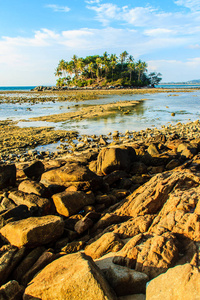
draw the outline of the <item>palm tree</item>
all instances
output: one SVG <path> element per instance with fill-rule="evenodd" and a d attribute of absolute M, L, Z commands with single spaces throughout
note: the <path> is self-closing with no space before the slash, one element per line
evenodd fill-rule
<path fill-rule="evenodd" d="M 73 71 L 75 75 L 75 78 L 79 77 L 78 76 L 78 66 L 77 65 L 78 61 L 78 57 L 75 55 L 73 55 L 72 60 L 71 59 Z"/>
<path fill-rule="evenodd" d="M 128 68 L 130 73 L 130 82 L 131 84 L 132 76 L 132 72 L 134 72 L 136 67 L 135 63 L 133 62 L 128 64 Z"/>
<path fill-rule="evenodd" d="M 125 51 L 120 54 L 120 59 L 122 67 L 122 71 L 123 69 L 123 65 L 128 55 L 127 51 Z"/>
<path fill-rule="evenodd" d="M 138 73 L 138 82 L 140 81 L 141 77 L 147 70 L 147 65 L 146 63 L 141 61 L 142 60 L 138 60 L 138 62 L 136 64 L 137 69 Z"/>
<path fill-rule="evenodd" d="M 93 80 L 93 75 L 95 71 L 95 67 L 94 63 L 90 62 L 88 66 L 88 70 L 90 73 Z"/>
<path fill-rule="evenodd" d="M 116 69 L 117 62 L 117 58 L 116 54 L 111 54 L 110 58 L 111 62 L 112 72 L 112 82 L 113 80 L 113 74 L 115 67 Z"/>
<path fill-rule="evenodd" d="M 98 83 L 101 76 L 102 65 L 102 61 L 101 57 L 97 57 L 99 58 L 96 58 L 97 70 L 97 72 L 96 72 Z"/>

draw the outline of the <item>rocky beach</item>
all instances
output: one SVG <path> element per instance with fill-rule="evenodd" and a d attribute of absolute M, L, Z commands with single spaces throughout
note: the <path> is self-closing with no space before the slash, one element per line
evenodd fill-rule
<path fill-rule="evenodd" d="M 200 300 L 200 202 L 199 198 L 200 184 L 200 124 L 199 120 L 176 124 L 136 131 L 127 128 L 126 132 L 114 131 L 106 135 L 81 135 L 76 131 L 57 130 L 49 127 L 38 127 L 20 128 L 14 120 L 2 120 L 0 124 L 1 131 L 0 138 L 0 244 L 0 299 L 19 300 L 39 299 L 44 300 L 58 299 L 117 300 Z M 54 122 L 71 118 L 83 119 L 101 117 L 121 111 L 125 116 L 137 105 L 137 101 L 124 101 L 116 103 L 86 106 L 77 111 L 36 118 L 47 122 L 49 117 Z M 60 141 L 56 152 L 35 150 L 36 146 Z M 91 91 L 90 98 L 109 91 L 98 91 L 98 95 Z M 89 91 L 76 91 L 82 94 Z M 119 93 L 126 92 L 120 89 Z"/>

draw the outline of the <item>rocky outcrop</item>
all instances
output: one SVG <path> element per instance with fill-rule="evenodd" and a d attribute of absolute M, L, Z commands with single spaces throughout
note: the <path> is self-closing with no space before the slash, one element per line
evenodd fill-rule
<path fill-rule="evenodd" d="M 75 153 L 52 160 L 48 158 L 40 162 L 16 164 L 15 180 L 8 181 L 0 191 L 0 281 L 3 291 L 16 289 L 17 297 L 22 293 L 21 285 L 26 289 L 23 299 L 67 299 L 76 299 L 77 295 L 83 299 L 116 299 L 115 293 L 119 300 L 132 299 L 144 299 L 147 281 L 151 280 L 149 288 L 154 281 L 167 275 L 169 271 L 187 265 L 192 266 L 185 277 L 191 277 L 199 271 L 200 215 L 199 187 L 200 183 L 200 142 L 196 139 L 185 140 L 174 133 L 155 136 L 149 130 L 136 134 L 138 141 L 128 140 L 128 146 L 123 147 L 115 141 L 116 145 L 102 148 L 89 149 L 85 152 L 82 140 Z M 150 299 L 157 295 L 164 299 L 168 285 L 164 285 L 164 281 L 156 284 L 158 292 L 153 296 L 154 286 L 150 291 Z M 181 287 L 170 285 L 174 290 L 182 292 L 185 283 L 180 277 Z M 195 275 L 196 288 L 199 278 Z M 120 134 L 116 132 L 116 138 L 120 139 Z M 90 142 L 85 139 L 85 144 Z"/>

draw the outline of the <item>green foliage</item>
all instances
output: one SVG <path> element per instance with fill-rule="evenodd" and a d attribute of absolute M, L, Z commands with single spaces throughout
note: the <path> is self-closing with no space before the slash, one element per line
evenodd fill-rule
<path fill-rule="evenodd" d="M 135 63 L 133 56 L 128 54 L 126 50 L 118 57 L 114 54 L 109 55 L 106 51 L 102 56 L 96 55 L 92 56 L 88 56 L 85 58 L 79 58 L 74 54 L 71 61 L 67 62 L 62 59 L 59 63 L 55 73 L 55 75 L 59 77 L 57 81 L 57 86 L 71 85 L 75 85 L 80 87 L 89 86 L 105 86 L 109 85 L 118 86 L 146 86 L 150 84 L 153 86 L 161 81 L 160 73 L 152 73 L 147 76 L 147 65 L 144 61 L 139 60 Z"/>

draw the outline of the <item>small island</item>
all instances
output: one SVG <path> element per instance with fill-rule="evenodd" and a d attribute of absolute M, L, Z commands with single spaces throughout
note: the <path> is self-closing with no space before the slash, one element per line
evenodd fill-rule
<path fill-rule="evenodd" d="M 120 86 L 129 87 L 140 87 L 149 86 L 153 87 L 159 83 L 162 79 L 160 73 L 153 72 L 147 75 L 147 63 L 141 60 L 135 61 L 132 55 L 129 55 L 127 51 L 125 51 L 120 54 L 119 58 L 114 54 L 108 54 L 106 51 L 102 56 L 98 55 L 88 56 L 84 58 L 78 58 L 75 54 L 70 61 L 60 60 L 56 70 L 55 75 L 59 77 L 57 81 L 57 87 L 71 86 L 84 87 L 105 87 L 109 86 L 114 87 Z"/>

